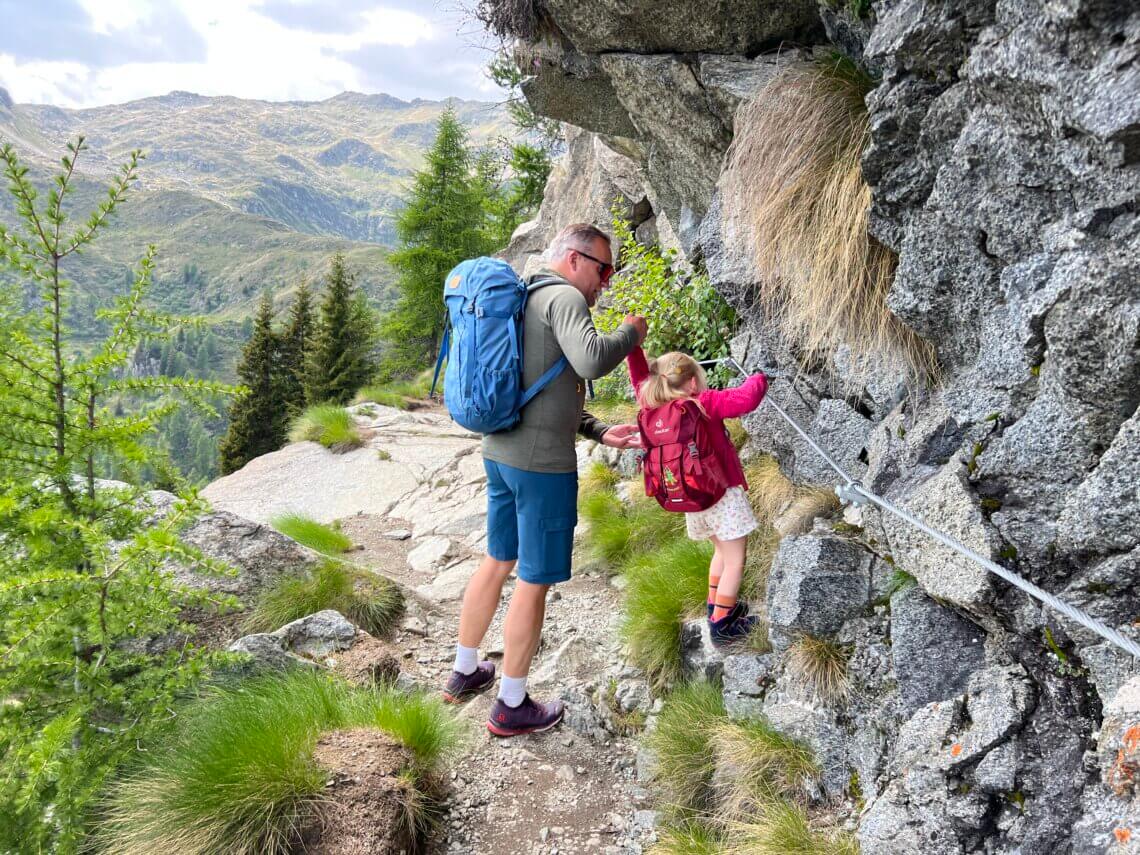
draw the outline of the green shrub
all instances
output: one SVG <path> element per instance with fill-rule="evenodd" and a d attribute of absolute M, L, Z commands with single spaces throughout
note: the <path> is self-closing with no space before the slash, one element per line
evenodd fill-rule
<path fill-rule="evenodd" d="M 716 727 L 727 719 L 720 688 L 712 683 L 696 682 L 680 686 L 667 697 L 655 728 L 644 735 L 643 742 L 657 759 L 657 775 L 654 785 L 661 804 L 672 815 L 692 818 L 693 811 L 700 811 L 707 807 L 709 798 L 708 786 L 714 772 L 716 759 L 713 747 L 713 738 Z"/>
<path fill-rule="evenodd" d="M 704 616 L 708 589 L 708 568 L 713 551 L 710 543 L 677 539 L 630 563 L 626 573 L 628 581 L 623 605 L 624 613 L 621 630 L 630 661 L 644 670 L 655 688 L 661 689 L 680 678 L 682 665 L 680 640 L 682 624 L 688 617 Z"/>
<path fill-rule="evenodd" d="M 320 404 L 307 408 L 294 422 L 289 435 L 291 441 L 315 441 L 335 452 L 343 452 L 362 446 L 364 439 L 356 427 L 351 414 L 341 406 L 330 404 Z"/>
<path fill-rule="evenodd" d="M 284 514 L 273 518 L 270 523 L 273 528 L 303 545 L 330 556 L 343 553 L 352 548 L 353 544 L 350 538 L 335 527 L 324 524 L 300 514 Z"/>
<path fill-rule="evenodd" d="M 627 313 L 646 315 L 653 320 L 644 346 L 647 352 L 655 356 L 671 351 L 682 351 L 702 360 L 729 356 L 728 343 L 734 333 L 736 322 L 735 312 L 712 286 L 707 275 L 695 273 L 671 250 L 661 251 L 657 246 L 646 246 L 639 243 L 630 222 L 615 207 L 612 222 L 614 239 L 620 243 L 620 272 L 615 275 L 608 290 L 608 306 L 596 312 L 597 329 L 607 332 L 617 328 Z M 624 372 L 615 372 L 619 381 Z"/>
<path fill-rule="evenodd" d="M 403 597 L 397 585 L 384 577 L 354 569 L 330 558 L 318 566 L 310 576 L 284 576 L 262 593 L 246 622 L 246 631 L 255 632 L 273 631 L 289 622 L 326 609 L 335 610 L 372 635 L 385 635 L 403 612 Z"/>
<path fill-rule="evenodd" d="M 369 726 L 386 732 L 413 752 L 416 780 L 429 777 L 459 744 L 459 725 L 436 699 L 387 688 L 360 689 L 321 674 L 300 671 L 248 681 L 232 688 L 220 689 L 183 711 L 168 738 L 145 755 L 146 759 L 111 791 L 101 835 L 105 853 L 131 855 L 164 851 L 181 855 L 287 853 L 295 851 L 298 830 L 317 811 L 327 775 L 313 762 L 312 750 L 321 732 Z"/>

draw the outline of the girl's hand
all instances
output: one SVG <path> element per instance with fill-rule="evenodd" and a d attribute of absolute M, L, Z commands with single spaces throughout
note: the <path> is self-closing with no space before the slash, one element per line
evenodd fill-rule
<path fill-rule="evenodd" d="M 606 431 L 601 440 L 602 444 L 606 446 L 620 449 L 635 448 L 641 448 L 640 430 L 636 424 L 620 424 L 612 427 Z"/>

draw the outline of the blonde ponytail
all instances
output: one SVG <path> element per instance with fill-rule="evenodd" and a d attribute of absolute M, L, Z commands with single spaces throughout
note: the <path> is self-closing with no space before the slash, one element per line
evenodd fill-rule
<path fill-rule="evenodd" d="M 649 408 L 660 406 L 670 401 L 689 397 L 687 386 L 694 377 L 698 379 L 697 394 L 707 389 L 707 377 L 702 367 L 689 355 L 678 352 L 669 352 L 649 362 L 649 376 L 640 386 L 637 394 L 639 403 L 642 407 Z"/>

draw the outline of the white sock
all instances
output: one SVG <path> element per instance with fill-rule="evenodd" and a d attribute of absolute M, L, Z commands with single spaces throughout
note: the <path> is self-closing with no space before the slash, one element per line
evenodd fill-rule
<path fill-rule="evenodd" d="M 467 675 L 474 673 L 477 668 L 478 660 L 478 649 L 474 647 L 465 647 L 461 644 L 457 644 L 456 656 L 454 666 L 454 670 L 462 674 Z"/>
<path fill-rule="evenodd" d="M 508 707 L 516 708 L 525 700 L 526 692 L 527 676 L 516 678 L 503 675 L 501 678 L 498 696 Z"/>

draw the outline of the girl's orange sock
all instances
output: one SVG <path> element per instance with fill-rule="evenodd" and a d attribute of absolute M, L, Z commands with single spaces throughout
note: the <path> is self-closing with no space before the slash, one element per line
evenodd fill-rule
<path fill-rule="evenodd" d="M 714 601 L 714 608 L 710 620 L 717 621 L 727 617 L 737 603 L 737 597 L 729 597 L 717 596 Z"/>

